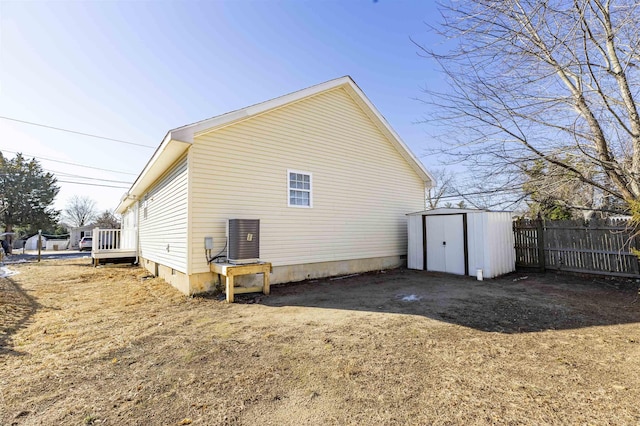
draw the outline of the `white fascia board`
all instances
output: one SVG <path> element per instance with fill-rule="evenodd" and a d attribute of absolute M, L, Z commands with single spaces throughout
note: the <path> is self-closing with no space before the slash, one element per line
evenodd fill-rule
<path fill-rule="evenodd" d="M 428 171 L 421 162 L 403 141 L 387 121 L 384 117 L 370 101 L 364 93 L 354 81 L 349 78 L 349 85 L 353 91 L 351 95 L 355 94 L 368 110 L 372 113 L 372 117 L 384 135 L 394 143 L 399 152 L 425 182 L 426 189 L 430 189 L 436 185 L 436 180 Z"/>
<path fill-rule="evenodd" d="M 221 127 L 248 117 L 247 110 L 245 109 L 233 111 L 186 126 L 172 130 L 170 133 L 173 138 L 186 142 L 193 143 L 194 136 L 212 131 Z"/>
<path fill-rule="evenodd" d="M 438 208 L 420 211 L 406 214 L 409 216 L 414 216 L 419 215 L 426 216 L 437 215 L 460 214 L 464 213 L 471 214 L 485 213 L 490 211 L 485 209 L 481 209 L 449 207 L 438 207 Z"/>
<path fill-rule="evenodd" d="M 191 145 L 192 141 L 184 141 L 175 138 L 171 130 L 165 137 L 163 141 L 145 166 L 143 170 L 134 182 L 128 192 L 124 194 L 119 204 L 116 209 L 116 213 L 122 214 L 130 206 L 160 177 L 165 173 L 170 166 L 182 156 Z"/>
<path fill-rule="evenodd" d="M 248 118 L 288 105 L 298 102 L 313 95 L 343 86 L 347 84 L 353 83 L 350 77 L 345 76 L 285 95 L 238 110 L 227 113 L 198 122 L 172 130 L 174 137 L 182 141 L 193 142 L 193 138 L 219 129 L 242 120 Z"/>

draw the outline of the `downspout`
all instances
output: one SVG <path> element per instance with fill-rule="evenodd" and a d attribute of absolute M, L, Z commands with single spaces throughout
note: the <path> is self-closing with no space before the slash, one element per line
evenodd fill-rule
<path fill-rule="evenodd" d="M 139 215 L 138 217 L 139 209 L 139 201 L 135 201 L 135 210 L 134 215 L 135 219 L 136 239 L 135 250 L 136 254 L 135 263 L 137 265 L 139 265 Z"/>

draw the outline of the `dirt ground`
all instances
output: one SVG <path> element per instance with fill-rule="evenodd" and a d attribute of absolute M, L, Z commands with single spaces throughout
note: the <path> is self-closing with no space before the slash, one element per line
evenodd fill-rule
<path fill-rule="evenodd" d="M 91 267 L 86 259 L 11 265 L 19 274 L 0 280 L 0 423 L 4 425 L 136 425 L 233 424 L 244 425 L 567 424 L 640 425 L 640 303 L 637 299 L 637 284 L 556 274 L 515 274 L 481 282 L 468 278 L 401 269 L 351 277 L 273 287 L 271 296 L 238 295 L 239 303 L 228 305 L 217 296 L 185 297 L 159 279 L 148 278 L 142 269 L 124 266 Z"/>

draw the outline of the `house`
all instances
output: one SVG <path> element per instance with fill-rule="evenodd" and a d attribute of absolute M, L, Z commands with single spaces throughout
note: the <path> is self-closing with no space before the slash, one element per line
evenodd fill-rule
<path fill-rule="evenodd" d="M 123 219 L 123 231 L 136 229 L 139 261 L 141 265 L 187 294 L 207 291 L 216 283 L 206 258 L 205 241 L 213 243 L 213 255 L 226 249 L 226 225 L 228 219 L 260 219 L 260 259 L 272 263 L 271 283 L 278 283 L 397 267 L 405 263 L 407 251 L 406 212 L 425 209 L 425 192 L 433 183 L 432 177 L 350 77 L 346 76 L 258 104 L 169 131 L 116 209 Z"/>
<path fill-rule="evenodd" d="M 78 249 L 80 240 L 84 237 L 91 237 L 93 230 L 96 226 L 95 224 L 88 225 L 77 227 L 72 227 L 69 229 L 70 237 L 70 242 L 69 246 L 74 249 Z"/>

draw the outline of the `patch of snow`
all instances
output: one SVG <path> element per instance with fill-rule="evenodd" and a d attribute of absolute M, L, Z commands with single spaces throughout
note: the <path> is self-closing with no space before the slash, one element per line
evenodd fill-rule
<path fill-rule="evenodd" d="M 29 260 L 27 259 L 20 259 L 12 260 L 10 259 L 5 261 L 6 264 L 12 264 L 25 263 L 29 263 Z"/>
<path fill-rule="evenodd" d="M 20 272 L 11 270 L 9 268 L 5 267 L 0 267 L 0 278 L 4 278 L 12 276 L 17 274 Z"/>
<path fill-rule="evenodd" d="M 422 297 L 411 294 L 412 295 L 407 295 L 402 297 L 401 300 L 403 301 L 410 302 L 417 301 L 421 300 Z"/>

